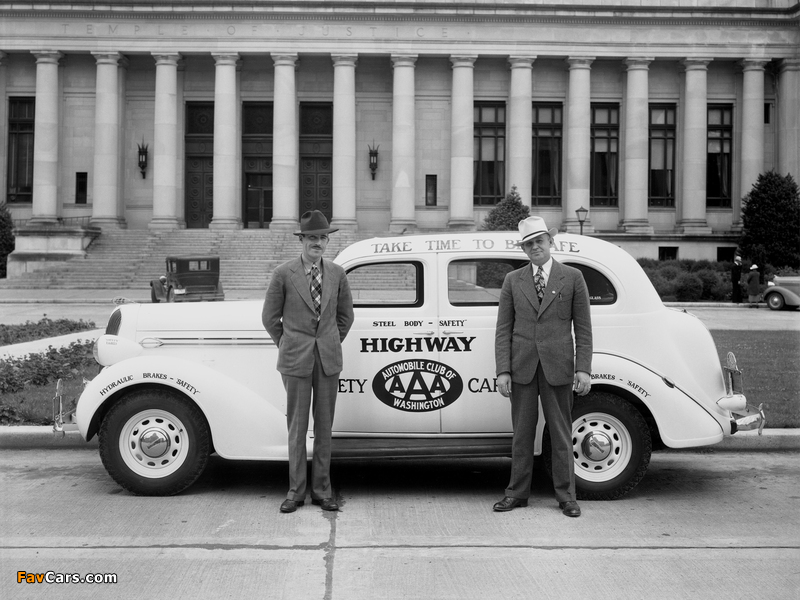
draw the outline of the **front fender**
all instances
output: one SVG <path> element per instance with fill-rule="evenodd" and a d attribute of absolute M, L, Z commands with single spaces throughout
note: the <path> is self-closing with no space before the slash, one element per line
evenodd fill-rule
<path fill-rule="evenodd" d="M 665 380 L 666 375 L 656 373 L 631 359 L 607 353 L 595 353 L 593 357 L 592 384 L 593 389 L 603 389 L 612 393 L 617 389 L 621 396 L 636 398 L 652 416 L 662 440 L 666 446 L 674 448 L 696 447 L 716 444 L 723 439 L 726 429 L 730 433 L 730 416 L 723 413 L 713 402 L 707 403 L 702 399 L 693 398 L 681 389 L 679 378 L 675 374 Z"/>
<path fill-rule="evenodd" d="M 204 414 L 211 430 L 215 450 L 223 458 L 261 460 L 287 460 L 287 430 L 285 412 L 285 393 L 277 371 L 268 371 L 265 376 L 263 390 L 269 397 L 259 394 L 208 365 L 201 365 L 178 358 L 161 356 L 141 356 L 125 360 L 105 369 L 87 385 L 77 403 L 76 418 L 80 434 L 88 441 L 100 427 L 96 417 L 105 412 L 108 406 L 126 392 L 144 386 L 158 386 L 172 389 L 196 403 Z"/>
<path fill-rule="evenodd" d="M 780 286 L 775 285 L 773 286 L 769 286 L 764 290 L 763 295 L 765 299 L 769 294 L 778 293 L 782 296 L 786 304 L 790 306 L 800 306 L 800 296 L 788 289 Z"/>

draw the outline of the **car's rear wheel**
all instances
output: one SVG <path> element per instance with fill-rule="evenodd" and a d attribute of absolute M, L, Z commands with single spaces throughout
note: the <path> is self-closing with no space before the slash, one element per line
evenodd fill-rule
<path fill-rule="evenodd" d="M 773 310 L 782 310 L 785 306 L 785 301 L 783 297 L 780 293 L 774 292 L 776 293 L 771 293 L 766 296 L 765 301 L 769 308 Z"/>
<path fill-rule="evenodd" d="M 164 390 L 143 390 L 130 393 L 115 404 L 105 417 L 101 426 L 99 442 L 101 459 L 107 471 L 116 482 L 130 492 L 140 495 L 162 496 L 178 494 L 196 481 L 206 466 L 211 449 L 210 431 L 205 417 L 197 406 L 180 395 Z"/>
<path fill-rule="evenodd" d="M 646 472 L 652 451 L 652 443 L 649 429 L 642 415 L 628 402 L 612 394 L 594 391 L 585 397 L 576 397 L 573 409 L 572 441 L 575 466 L 576 488 L 578 500 L 611 500 L 620 498 L 635 488 Z M 546 470 L 552 475 L 549 432 L 545 429 L 543 448 Z"/>
<path fill-rule="evenodd" d="M 175 300 L 175 293 L 174 288 L 170 287 L 167 293 L 167 302 L 171 303 L 176 301 Z"/>

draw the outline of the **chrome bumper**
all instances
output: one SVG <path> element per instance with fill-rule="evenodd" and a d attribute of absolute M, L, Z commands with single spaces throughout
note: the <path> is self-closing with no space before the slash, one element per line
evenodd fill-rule
<path fill-rule="evenodd" d="M 724 410 L 726 410 L 739 417 L 731 420 L 731 434 L 740 431 L 757 430 L 760 436 L 766 423 L 766 418 L 762 403 L 757 408 L 747 404 L 743 391 L 742 373 L 738 368 L 735 356 L 730 351 L 727 356 L 727 364 L 722 368 L 725 376 L 726 395 L 717 401 L 717 405 Z"/>

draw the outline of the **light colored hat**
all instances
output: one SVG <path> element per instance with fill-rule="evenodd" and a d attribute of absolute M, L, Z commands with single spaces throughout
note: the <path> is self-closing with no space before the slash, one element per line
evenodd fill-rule
<path fill-rule="evenodd" d="M 531 216 L 519 222 L 518 226 L 522 240 L 515 245 L 520 246 L 527 240 L 544 233 L 548 233 L 552 239 L 559 231 L 555 228 L 548 229 L 543 218 L 536 216 Z"/>
<path fill-rule="evenodd" d="M 750 268 L 750 270 L 754 270 L 758 269 L 758 266 L 755 264 L 753 264 Z"/>
<path fill-rule="evenodd" d="M 301 217 L 300 222 L 300 231 L 294 232 L 294 235 L 319 235 L 331 233 L 338 231 L 338 228 L 330 228 L 328 221 L 324 214 L 318 210 L 305 212 Z"/>

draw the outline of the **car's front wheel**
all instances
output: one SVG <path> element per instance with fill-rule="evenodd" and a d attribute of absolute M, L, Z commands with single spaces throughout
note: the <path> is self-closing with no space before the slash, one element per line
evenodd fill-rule
<path fill-rule="evenodd" d="M 130 393 L 115 404 L 105 417 L 100 429 L 99 445 L 102 462 L 113 479 L 126 490 L 139 495 L 163 496 L 178 494 L 197 480 L 207 464 L 211 446 L 209 427 L 203 414 L 196 405 L 178 394 L 164 390 L 141 390 Z"/>
<path fill-rule="evenodd" d="M 612 394 L 594 391 L 585 397 L 576 397 L 573 409 L 572 441 L 575 470 L 577 498 L 584 500 L 611 500 L 620 498 L 632 490 L 645 475 L 652 451 L 652 443 L 649 429 L 642 415 L 628 402 Z M 552 474 L 549 433 L 546 428 L 543 440 L 543 452 L 548 473 Z"/>
<path fill-rule="evenodd" d="M 775 310 L 782 310 L 785 306 L 785 301 L 783 297 L 780 293 L 775 292 L 767 295 L 765 299 L 766 303 L 770 309 Z"/>

